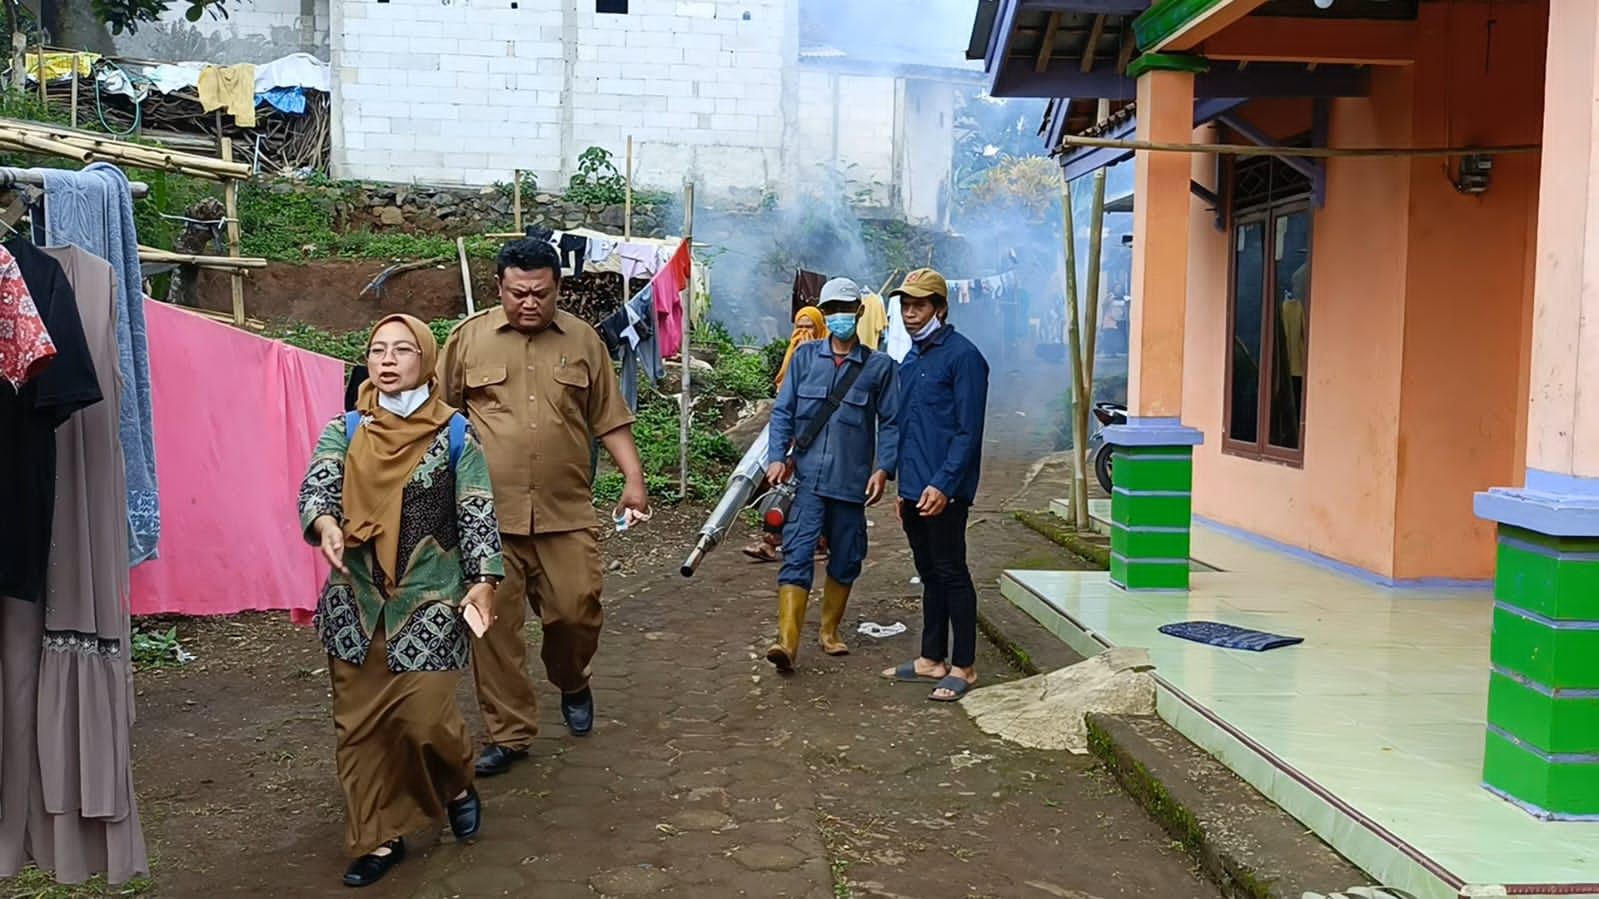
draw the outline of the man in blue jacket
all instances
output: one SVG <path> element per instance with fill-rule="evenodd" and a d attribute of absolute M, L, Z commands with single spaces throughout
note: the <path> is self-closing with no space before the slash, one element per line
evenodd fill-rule
<path fill-rule="evenodd" d="M 862 289 L 850 279 L 834 278 L 823 285 L 817 305 L 824 316 L 829 338 L 802 344 L 795 353 L 773 409 L 769 429 L 768 479 L 775 485 L 794 479 L 797 490 L 782 537 L 783 562 L 779 575 L 779 635 L 766 656 L 781 672 L 793 671 L 816 566 L 815 555 L 819 540 L 825 536 L 830 549 L 822 598 L 820 642 L 825 653 L 839 656 L 849 651 L 837 632 L 867 552 L 866 506 L 877 503 L 884 494 L 899 446 L 897 423 L 900 396 L 893 358 L 863 347 L 855 334 L 862 301 Z"/>
<path fill-rule="evenodd" d="M 989 373 L 988 364 L 976 346 L 947 323 L 948 287 L 944 277 L 929 268 L 912 272 L 892 295 L 898 296 L 902 318 L 914 344 L 898 371 L 901 388 L 898 464 L 899 513 L 923 587 L 923 629 L 921 657 L 884 672 L 884 677 L 906 682 L 937 681 L 930 698 L 936 701 L 957 701 L 976 680 L 977 594 L 967 563 L 966 530 L 969 511 L 976 495 L 980 473 Z"/>

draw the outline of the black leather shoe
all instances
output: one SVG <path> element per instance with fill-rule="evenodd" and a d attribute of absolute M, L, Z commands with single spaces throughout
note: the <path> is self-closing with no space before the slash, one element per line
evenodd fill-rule
<path fill-rule="evenodd" d="M 476 774 L 481 777 L 491 777 L 506 773 L 512 766 L 513 762 L 525 758 L 528 754 L 526 750 L 512 750 L 496 745 L 489 745 L 482 750 L 476 762 L 475 767 Z"/>
<path fill-rule="evenodd" d="M 365 887 L 374 884 L 384 877 L 390 870 L 404 860 L 406 853 L 404 839 L 397 839 L 385 844 L 391 851 L 386 855 L 369 854 L 354 860 L 343 877 L 343 884 L 348 887 Z"/>
<path fill-rule="evenodd" d="M 483 800 L 478 798 L 476 787 L 467 787 L 465 798 L 453 800 L 449 803 L 450 817 L 450 832 L 454 834 L 456 839 L 468 844 L 477 836 L 477 832 L 483 829 Z"/>
<path fill-rule="evenodd" d="M 561 702 L 563 718 L 573 736 L 585 736 L 592 730 L 594 719 L 594 704 L 591 690 L 586 688 L 580 692 L 572 694 L 563 694 Z"/>

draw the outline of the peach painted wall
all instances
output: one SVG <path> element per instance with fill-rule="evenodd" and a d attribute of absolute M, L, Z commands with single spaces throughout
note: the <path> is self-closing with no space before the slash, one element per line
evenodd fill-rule
<path fill-rule="evenodd" d="M 1302 469 L 1222 453 L 1227 327 L 1228 240 L 1206 217 L 1194 226 L 1205 235 L 1194 243 L 1189 260 L 1194 285 L 1190 305 L 1185 422 L 1206 432 L 1206 441 L 1195 458 L 1195 513 L 1391 577 L 1405 259 L 1402 253 L 1380 251 L 1404 246 L 1408 223 L 1409 163 L 1399 159 L 1334 159 L 1329 162 L 1326 202 L 1313 218 L 1306 389 L 1305 461 Z M 1374 70 L 1371 98 L 1334 102 L 1330 124 L 1334 144 L 1400 146 L 1409 144 L 1412 80 L 1408 69 Z M 1276 118 L 1270 108 L 1246 116 Z"/>
<path fill-rule="evenodd" d="M 1195 458 L 1194 506 L 1197 514 L 1394 579 L 1490 577 L 1493 569 L 1492 534 L 1471 513 L 1473 491 L 1519 482 L 1525 430 L 1525 380 L 1531 299 L 1531 237 L 1535 224 L 1537 156 L 1499 158 L 1488 195 L 1467 198 L 1454 191 L 1439 159 L 1373 158 L 1329 160 L 1326 203 L 1314 216 L 1306 393 L 1306 452 L 1302 469 L 1222 453 L 1227 335 L 1228 242 L 1200 203 L 1193 206 L 1183 419 L 1207 435 Z M 1537 143 L 1541 118 L 1542 38 L 1539 6 L 1498 5 L 1491 55 L 1483 44 L 1485 6 L 1423 4 L 1423 53 L 1412 67 L 1373 67 L 1370 97 L 1334 101 L 1330 123 L 1333 146 L 1402 146 L 1477 143 Z M 1306 128 L 1310 104 L 1276 102 L 1246 106 L 1245 118 L 1283 137 Z M 1196 180 L 1209 184 L 1214 177 L 1196 165 Z"/>
<path fill-rule="evenodd" d="M 1490 578 L 1494 569 L 1494 524 L 1472 514 L 1473 493 L 1521 482 L 1528 391 L 1524 390 L 1526 318 L 1532 303 L 1532 258 L 1529 252 L 1538 203 L 1539 157 L 1531 154 L 1496 157 L 1488 193 L 1466 197 L 1455 190 L 1437 159 L 1416 159 L 1412 172 L 1410 255 L 1406 296 L 1394 577 Z M 1423 6 L 1421 57 L 1416 64 L 1417 95 L 1415 140 L 1433 146 L 1538 144 L 1541 135 L 1544 56 L 1549 10 L 1541 4 Z"/>

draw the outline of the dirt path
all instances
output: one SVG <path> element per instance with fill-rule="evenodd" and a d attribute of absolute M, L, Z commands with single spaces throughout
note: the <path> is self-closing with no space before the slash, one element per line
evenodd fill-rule
<path fill-rule="evenodd" d="M 833 660 L 816 651 L 813 610 L 797 677 L 777 677 L 762 657 L 775 627 L 774 567 L 747 563 L 733 545 L 716 552 L 692 581 L 674 573 L 698 516 L 686 510 L 658 518 L 648 529 L 609 541 L 608 624 L 594 679 L 600 720 L 591 738 L 572 740 L 548 706 L 532 759 L 504 777 L 484 781 L 485 836 L 470 848 L 428 838 L 413 841 L 414 856 L 368 895 L 423 898 L 501 896 L 991 897 L 1189 899 L 1217 894 L 1090 758 L 1020 749 L 979 733 L 959 708 L 927 702 L 928 688 L 889 684 L 875 673 L 916 653 L 920 614 L 909 554 L 890 509 L 874 514 L 873 554 L 845 624 L 854 654 Z M 326 664 L 311 634 L 274 615 L 180 623 L 185 645 L 200 659 L 186 668 L 140 675 L 135 772 L 157 872 L 145 895 L 178 897 L 227 895 L 342 896 L 341 805 L 333 775 Z M 971 553 L 981 583 L 991 585 L 1004 567 L 1068 567 L 1073 560 L 1005 515 L 1000 507 L 1017 494 L 1045 437 L 1034 416 L 996 407 L 984 496 L 972 518 Z M 997 650 L 980 640 L 978 669 L 989 683 L 1017 676 Z M 853 632 L 860 621 L 907 624 L 907 633 L 880 642 Z M 1037 507 L 1057 486 L 1058 469 L 1045 468 L 1021 502 Z M 36 895 L 13 882 L 0 895 Z M 982 602 L 1004 602 L 989 585 Z"/>

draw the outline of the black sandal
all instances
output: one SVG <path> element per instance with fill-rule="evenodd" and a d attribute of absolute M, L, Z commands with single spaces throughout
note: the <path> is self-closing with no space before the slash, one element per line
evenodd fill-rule
<path fill-rule="evenodd" d="M 396 838 L 379 848 L 389 848 L 389 853 L 380 855 L 376 853 L 365 855 L 353 861 L 347 870 L 343 878 L 344 885 L 352 888 L 369 886 L 378 882 L 393 868 L 404 860 L 406 853 L 404 838 Z"/>

